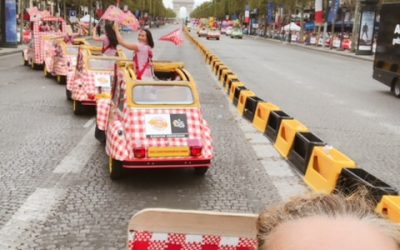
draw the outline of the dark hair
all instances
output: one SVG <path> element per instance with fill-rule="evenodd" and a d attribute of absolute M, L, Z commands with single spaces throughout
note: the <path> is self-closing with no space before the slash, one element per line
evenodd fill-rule
<path fill-rule="evenodd" d="M 147 41 L 148 45 L 152 48 L 154 48 L 154 41 L 152 36 L 152 32 L 151 34 L 150 30 L 146 29 L 142 29 L 142 32 L 143 30 L 146 34 Z"/>
<path fill-rule="evenodd" d="M 113 22 L 107 21 L 106 20 L 105 27 L 105 33 L 109 41 L 109 46 L 113 48 L 116 48 L 118 44 L 118 42 L 116 34 L 113 28 Z"/>

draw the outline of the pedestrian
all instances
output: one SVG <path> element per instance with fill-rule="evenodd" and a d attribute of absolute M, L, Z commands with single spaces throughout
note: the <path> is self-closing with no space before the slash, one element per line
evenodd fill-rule
<path fill-rule="evenodd" d="M 117 54 L 117 48 L 118 42 L 115 31 L 114 32 L 113 26 L 113 22 L 111 21 L 106 20 L 104 25 L 105 31 L 105 35 L 101 35 L 100 32 L 100 26 L 97 26 L 93 28 L 93 39 L 96 41 L 100 41 L 103 43 L 102 46 L 102 52 L 104 55 L 111 56 L 116 56 Z"/>
<path fill-rule="evenodd" d="M 133 59 L 135 63 L 135 67 L 136 75 L 137 79 L 141 80 L 144 79 L 153 79 L 154 77 L 152 65 L 152 60 L 154 56 L 153 50 L 154 46 L 154 41 L 151 32 L 147 29 L 143 29 L 139 31 L 138 38 L 138 43 L 129 43 L 124 40 L 119 31 L 119 27 L 115 23 L 114 28 L 118 42 L 122 46 L 127 49 L 133 50 L 135 54 Z"/>
<path fill-rule="evenodd" d="M 391 222 L 377 214 L 374 210 L 375 204 L 369 203 L 369 199 L 365 195 L 357 193 L 346 197 L 339 194 L 333 194 L 329 195 L 321 194 L 315 194 L 307 196 L 300 196 L 295 198 L 284 204 L 274 208 L 267 209 L 260 214 L 257 223 L 257 237 L 259 250 L 276 250 L 280 249 L 291 250 L 325 250 L 329 249 L 354 250 L 398 250 L 400 245 L 400 226 Z"/>

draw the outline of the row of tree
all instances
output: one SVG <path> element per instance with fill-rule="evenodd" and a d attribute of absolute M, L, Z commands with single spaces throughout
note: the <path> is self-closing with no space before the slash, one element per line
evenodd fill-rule
<path fill-rule="evenodd" d="M 128 0 L 120 0 L 119 3 L 120 7 L 127 5 L 129 10 L 134 11 L 138 10 L 142 13 L 148 13 L 149 16 L 159 17 L 163 17 L 172 18 L 176 16 L 173 10 L 165 7 L 162 0 L 134 0 L 136 1 Z M 47 5 L 51 2 L 55 2 L 56 6 L 61 6 L 62 9 L 66 6 L 78 9 L 82 6 L 92 7 L 94 10 L 98 4 L 105 9 L 112 4 L 114 5 L 119 1 L 115 0 L 46 0 L 42 1 L 38 0 L 35 2 L 41 2 Z"/>

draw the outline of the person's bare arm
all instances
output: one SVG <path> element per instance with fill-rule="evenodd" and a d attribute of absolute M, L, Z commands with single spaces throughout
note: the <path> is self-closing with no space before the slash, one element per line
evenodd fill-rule
<path fill-rule="evenodd" d="M 115 22 L 114 27 L 114 31 L 115 31 L 118 42 L 118 44 L 122 46 L 127 49 L 132 50 L 136 52 L 139 50 L 138 45 L 135 43 L 128 43 L 123 39 L 121 34 L 120 34 L 118 25 Z"/>
<path fill-rule="evenodd" d="M 103 38 L 99 36 L 98 37 L 97 31 L 95 26 L 92 31 L 93 35 L 93 37 L 92 35 L 93 40 L 98 41 L 103 41 Z"/>

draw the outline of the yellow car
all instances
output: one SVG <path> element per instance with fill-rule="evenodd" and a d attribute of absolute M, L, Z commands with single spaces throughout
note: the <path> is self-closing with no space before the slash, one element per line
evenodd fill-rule
<path fill-rule="evenodd" d="M 197 174 L 205 174 L 210 166 L 213 155 L 212 141 L 209 127 L 203 117 L 200 106 L 199 95 L 195 83 L 187 70 L 180 68 L 157 74 L 158 79 L 150 81 L 136 79 L 132 64 L 117 64 L 114 87 L 112 93 L 112 99 L 108 116 L 106 135 L 106 151 L 109 157 L 109 172 L 112 179 L 121 178 L 125 169 L 170 168 L 193 168 Z M 160 67 L 168 68 L 166 64 Z"/>

